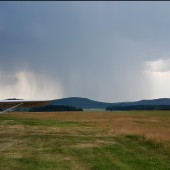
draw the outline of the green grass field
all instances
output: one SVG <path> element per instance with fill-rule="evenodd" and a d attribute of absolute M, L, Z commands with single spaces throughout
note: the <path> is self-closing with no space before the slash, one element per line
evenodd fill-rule
<path fill-rule="evenodd" d="M 68 112 L 46 113 L 9 113 L 0 115 L 0 169 L 5 170 L 63 170 L 67 169 L 78 170 L 151 170 L 170 170 L 170 111 L 140 111 L 122 112 L 86 111 L 84 112 Z"/>

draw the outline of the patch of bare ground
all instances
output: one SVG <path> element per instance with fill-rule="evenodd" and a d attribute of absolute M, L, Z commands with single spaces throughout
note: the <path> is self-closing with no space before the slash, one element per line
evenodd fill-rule
<path fill-rule="evenodd" d="M 83 148 L 88 148 L 95 147 L 99 147 L 99 145 L 95 143 L 78 143 L 80 144 L 71 145 L 70 147 Z"/>
<path fill-rule="evenodd" d="M 12 138 L 13 135 L 17 136 L 21 136 L 27 133 L 28 129 L 27 130 L 24 126 L 20 125 L 5 125 L 7 126 L 3 125 L 0 125 L 0 137 L 5 136 L 3 137 L 7 136 L 5 137 L 10 137 L 11 136 Z"/>
<path fill-rule="evenodd" d="M 82 148 L 87 148 L 100 147 L 106 145 L 111 145 L 115 144 L 115 141 L 100 140 L 96 140 L 96 141 L 85 143 L 78 143 L 74 145 L 70 145 L 69 147 Z"/>

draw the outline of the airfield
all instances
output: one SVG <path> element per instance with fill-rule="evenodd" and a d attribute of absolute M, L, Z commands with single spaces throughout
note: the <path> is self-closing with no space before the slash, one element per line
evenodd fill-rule
<path fill-rule="evenodd" d="M 96 111 L 84 111 L 82 112 L 14 112 L 2 114 L 0 116 L 0 169 L 5 170 L 88 170 L 170 170 L 170 111 L 126 111 L 122 112 Z"/>

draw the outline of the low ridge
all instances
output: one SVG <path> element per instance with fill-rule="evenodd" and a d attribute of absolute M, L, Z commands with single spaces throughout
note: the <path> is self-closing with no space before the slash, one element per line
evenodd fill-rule
<path fill-rule="evenodd" d="M 80 108 L 88 109 L 92 108 L 101 109 L 111 106 L 124 106 L 141 105 L 170 105 L 170 98 L 164 98 L 148 100 L 143 100 L 132 102 L 123 102 L 111 103 L 95 101 L 87 98 L 77 97 L 68 97 L 70 98 L 65 98 L 53 100 L 52 105 L 63 105 L 72 106 Z"/>

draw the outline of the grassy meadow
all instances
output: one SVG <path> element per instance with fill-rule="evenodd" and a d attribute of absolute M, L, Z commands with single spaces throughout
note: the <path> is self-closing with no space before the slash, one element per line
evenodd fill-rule
<path fill-rule="evenodd" d="M 0 115 L 0 170 L 73 170 L 153 170 L 170 170 L 170 111 L 140 111 L 118 112 L 94 111 L 85 111 L 83 112 L 62 112 L 36 113 L 30 112 L 26 113 L 8 113 Z"/>

